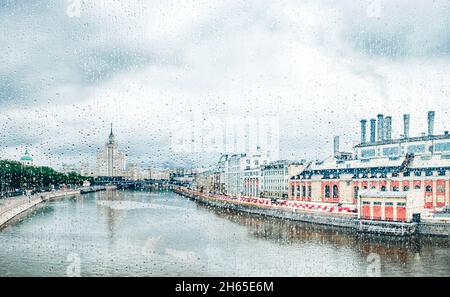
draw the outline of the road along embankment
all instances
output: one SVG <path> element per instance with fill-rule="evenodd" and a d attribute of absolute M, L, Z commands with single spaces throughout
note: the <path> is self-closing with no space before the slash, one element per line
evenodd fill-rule
<path fill-rule="evenodd" d="M 213 195 L 195 192 L 187 189 L 177 188 L 174 192 L 194 200 L 202 204 L 213 207 L 232 210 L 234 211 L 270 217 L 333 227 L 342 228 L 357 232 L 376 234 L 383 234 L 399 236 L 409 236 L 417 234 L 432 236 L 450 236 L 450 223 L 435 222 L 427 220 L 420 223 L 407 223 L 380 221 L 375 221 L 359 220 L 356 213 L 342 213 L 313 211 L 278 205 L 270 205 L 254 203 L 229 198 L 217 197 Z"/>
<path fill-rule="evenodd" d="M 75 197 L 81 194 L 79 190 L 74 190 L 72 191 L 63 191 L 55 192 L 41 193 L 30 196 L 22 196 L 0 200 L 0 227 L 1 227 L 15 217 L 20 214 L 26 211 L 43 202 L 51 200 L 69 197 Z"/>

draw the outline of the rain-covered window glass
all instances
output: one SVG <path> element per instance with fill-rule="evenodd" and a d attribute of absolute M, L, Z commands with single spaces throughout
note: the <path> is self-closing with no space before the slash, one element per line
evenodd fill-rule
<path fill-rule="evenodd" d="M 28 0 L 0 0 L 0 276 L 102 277 L 142 276 L 179 278 L 169 289 L 172 295 L 227 295 L 210 277 L 247 277 L 229 288 L 233 293 L 279 295 L 281 289 L 298 288 L 299 281 L 280 285 L 275 277 L 322 276 L 450 276 L 450 133 L 450 0 L 417 1 L 361 0 L 357 1 L 267 0 Z M 147 288 L 166 283 L 152 278 Z M 329 288 L 354 288 L 342 282 Z"/>

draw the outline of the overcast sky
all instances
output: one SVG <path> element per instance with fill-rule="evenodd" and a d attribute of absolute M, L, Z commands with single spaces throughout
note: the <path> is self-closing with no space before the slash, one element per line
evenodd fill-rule
<path fill-rule="evenodd" d="M 297 159 L 320 159 L 332 153 L 332 135 L 341 135 L 341 147 L 348 150 L 359 141 L 359 119 L 375 117 L 377 113 L 393 116 L 393 135 L 401 134 L 402 113 L 411 113 L 411 134 L 418 135 L 426 130 L 426 110 L 436 110 L 436 133 L 450 130 L 448 115 L 450 104 L 450 4 L 449 0 L 435 1 L 350 0 L 346 1 L 224 1 L 200 0 L 192 1 L 148 0 L 124 1 L 30 0 L 22 1 L 0 0 L 0 158 L 18 159 L 25 147 L 29 147 L 37 164 L 58 166 L 62 163 L 95 162 L 95 153 L 106 142 L 111 121 L 120 146 L 127 151 L 129 161 L 143 165 L 206 165 L 217 159 L 217 153 L 184 153 L 173 149 L 172 135 L 182 130 L 197 113 L 204 121 L 219 120 L 239 122 L 249 118 L 276 118 L 279 122 L 280 158 Z"/>

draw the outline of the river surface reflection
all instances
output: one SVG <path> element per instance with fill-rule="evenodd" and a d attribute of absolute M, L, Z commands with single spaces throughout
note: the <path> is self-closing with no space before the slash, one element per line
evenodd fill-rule
<path fill-rule="evenodd" d="M 85 195 L 81 197 L 56 201 L 40 205 L 34 210 L 14 220 L 0 231 L 0 276 L 64 276 L 78 273 L 82 276 L 364 276 L 368 275 L 409 276 L 450 276 L 450 244 L 448 238 L 413 238 L 400 240 L 396 238 L 367 236 L 300 223 L 284 221 L 205 207 L 171 192 L 133 192 L 110 191 Z"/>

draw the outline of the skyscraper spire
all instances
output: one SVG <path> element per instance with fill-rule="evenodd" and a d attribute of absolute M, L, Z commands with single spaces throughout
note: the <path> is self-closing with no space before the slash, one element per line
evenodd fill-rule
<path fill-rule="evenodd" d="M 109 138 L 109 143 L 112 144 L 114 143 L 114 138 L 113 129 L 113 125 L 111 122 L 111 128 Z"/>

